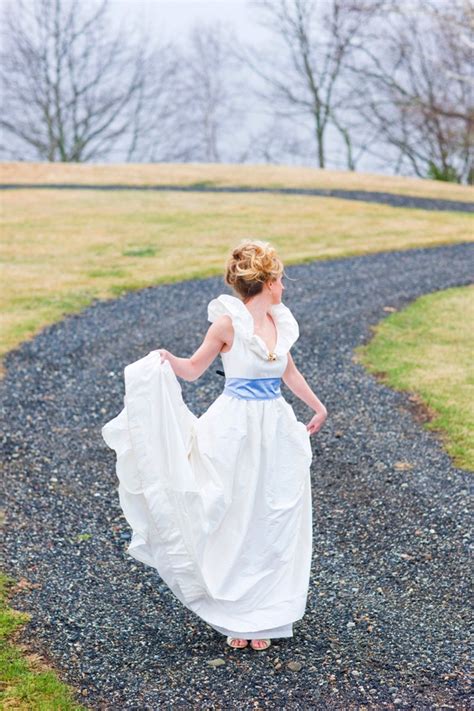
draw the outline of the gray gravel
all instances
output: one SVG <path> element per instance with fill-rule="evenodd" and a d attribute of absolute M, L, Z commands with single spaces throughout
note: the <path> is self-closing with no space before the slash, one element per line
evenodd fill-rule
<path fill-rule="evenodd" d="M 474 212 L 474 203 L 460 201 L 412 196 L 392 193 L 374 191 L 330 189 L 296 188 L 249 187 L 241 186 L 215 186 L 202 184 L 180 185 L 150 185 L 96 184 L 4 183 L 0 185 L 0 190 L 38 189 L 121 191 L 136 190 L 140 191 L 218 193 L 264 193 L 290 195 L 330 197 L 390 205 L 396 207 L 404 207 L 440 211 Z"/>
<path fill-rule="evenodd" d="M 97 301 L 84 311 L 48 328 L 6 356 L 7 374 L 1 386 L 6 514 L 4 569 L 16 578 L 26 577 L 32 587 L 14 595 L 12 605 L 33 615 L 20 638 L 55 664 L 64 680 L 76 686 L 84 704 L 96 709 L 286 709 L 468 709 L 468 496 L 473 474 L 454 467 L 436 435 L 418 425 L 409 396 L 386 388 L 352 361 L 353 347 L 370 339 L 370 327 L 389 315 L 384 306 L 400 309 L 422 294 L 472 282 L 473 244 L 377 254 L 289 267 L 285 299 L 300 323 L 301 335 L 292 352 L 296 362 L 330 414 L 324 427 L 313 439 L 314 554 L 306 616 L 295 624 L 294 638 L 275 640 L 268 651 L 231 650 L 224 638 L 181 605 L 161 582 L 155 570 L 137 563 L 124 552 L 131 534 L 119 508 L 114 454 L 101 439 L 100 428 L 123 407 L 123 367 L 160 346 L 186 357 L 198 346 L 207 327 L 206 306 L 211 298 L 228 290 L 220 277 L 148 288 L 108 302 Z M 222 390 L 223 378 L 214 372 L 221 366 L 219 358 L 197 382 L 181 384 L 186 402 L 200 416 Z M 283 384 L 284 396 L 293 404 L 298 417 L 307 421 L 311 412 Z M 226 662 L 214 668 L 207 663 L 218 657 Z M 298 672 L 287 667 L 291 661 L 303 664 Z M 409 462 L 411 469 L 397 468 L 397 462 Z"/>

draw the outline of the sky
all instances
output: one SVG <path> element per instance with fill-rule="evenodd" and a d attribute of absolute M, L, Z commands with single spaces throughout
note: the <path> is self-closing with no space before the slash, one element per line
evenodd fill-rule
<path fill-rule="evenodd" d="M 261 36 L 262 32 L 255 22 L 255 12 L 247 0 L 110 0 L 110 5 L 117 11 L 117 17 L 125 17 L 129 16 L 136 20 L 143 22 L 149 27 L 156 26 L 157 31 L 164 32 L 170 39 L 177 36 L 184 34 L 197 22 L 221 22 L 231 24 L 236 32 L 250 39 Z"/>

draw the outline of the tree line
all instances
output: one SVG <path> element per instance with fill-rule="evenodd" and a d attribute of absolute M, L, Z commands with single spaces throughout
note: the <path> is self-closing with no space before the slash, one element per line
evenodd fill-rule
<path fill-rule="evenodd" d="M 3 159 L 78 162 L 86 161 L 284 163 L 357 170 L 364 161 L 374 161 L 392 172 L 472 184 L 474 175 L 472 145 L 473 116 L 472 69 L 474 7 L 471 0 L 257 0 L 251 5 L 263 39 L 258 45 L 236 35 L 231 27 L 220 24 L 195 25 L 184 42 L 156 40 L 156 31 L 115 23 L 108 0 L 9 0 L 3 4 L 1 66 L 2 106 L 0 151 Z"/>

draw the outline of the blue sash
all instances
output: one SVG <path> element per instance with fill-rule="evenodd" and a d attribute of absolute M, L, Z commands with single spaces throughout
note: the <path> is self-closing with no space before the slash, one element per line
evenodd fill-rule
<path fill-rule="evenodd" d="M 269 378 L 255 378 L 251 379 L 243 378 L 226 378 L 225 384 L 224 393 L 241 399 L 273 399 L 281 396 L 280 383 L 281 385 L 281 377 L 271 377 Z"/>

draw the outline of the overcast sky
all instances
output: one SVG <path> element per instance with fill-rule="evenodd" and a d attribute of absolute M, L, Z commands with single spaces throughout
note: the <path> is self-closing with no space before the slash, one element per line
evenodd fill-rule
<path fill-rule="evenodd" d="M 255 23 L 256 11 L 247 0 L 110 0 L 111 7 L 116 8 L 117 16 L 124 17 L 131 16 L 135 20 L 142 22 L 149 28 L 156 27 L 157 31 L 162 32 L 171 39 L 186 33 L 196 22 L 213 22 L 217 21 L 230 24 L 238 34 L 249 39 L 261 36 L 262 31 Z"/>

